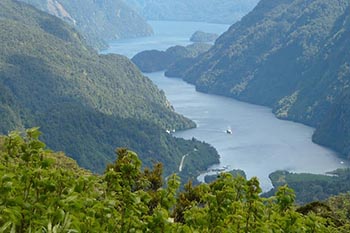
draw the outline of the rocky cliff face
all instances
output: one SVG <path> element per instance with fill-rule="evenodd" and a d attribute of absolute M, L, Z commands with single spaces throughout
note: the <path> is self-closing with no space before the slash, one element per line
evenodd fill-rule
<path fill-rule="evenodd" d="M 73 1 L 67 0 L 19 0 L 31 4 L 39 9 L 61 18 L 75 26 L 85 37 L 87 41 L 95 47 L 100 48 L 106 46 L 106 41 L 114 39 L 128 38 L 151 35 L 153 32 L 151 28 L 147 23 L 144 18 L 140 16 L 137 12 L 120 0 L 77 0 Z"/>
<path fill-rule="evenodd" d="M 47 0 L 47 11 L 51 14 L 57 17 L 64 19 L 64 20 L 69 22 L 73 24 L 74 26 L 76 23 L 76 21 L 66 10 L 58 1 L 51 0 Z"/>

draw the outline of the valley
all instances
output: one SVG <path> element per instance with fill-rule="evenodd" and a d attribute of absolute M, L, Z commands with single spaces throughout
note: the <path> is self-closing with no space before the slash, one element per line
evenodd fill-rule
<path fill-rule="evenodd" d="M 0 233 L 147 232 L 181 233 L 206 232 L 239 233 L 256 232 L 341 233 L 350 232 L 350 42 L 350 2 L 346 0 L 239 0 L 227 1 L 199 0 L 177 1 L 159 0 L 0 0 Z"/>
<path fill-rule="evenodd" d="M 241 102 L 228 98 L 205 94 L 196 91 L 194 86 L 186 83 L 180 79 L 164 77 L 164 72 L 145 73 L 160 88 L 164 91 L 176 111 L 196 122 L 198 128 L 177 132 L 175 136 L 189 139 L 193 137 L 208 142 L 216 148 L 221 156 L 219 165 L 215 165 L 210 169 L 217 169 L 227 166 L 231 169 L 241 169 L 245 171 L 248 177 L 258 176 L 263 190 L 268 191 L 272 186 L 268 175 L 277 170 L 287 170 L 291 172 L 306 172 L 322 174 L 348 165 L 348 163 L 340 163 L 345 159 L 340 159 L 336 153 L 312 142 L 312 135 L 315 129 L 294 122 L 278 120 L 273 114 L 271 109 Z M 155 49 L 164 50 L 168 47 L 179 44 L 189 45 L 189 39 L 193 32 L 199 29 L 204 31 L 219 33 L 226 28 L 220 25 L 191 22 L 150 21 L 155 31 L 155 35 L 146 40 L 138 39 L 115 41 L 110 44 L 110 49 L 104 52 L 121 52 L 125 55 L 131 57 L 137 53 L 146 49 Z M 232 130 L 232 135 L 228 135 L 224 132 L 229 126 Z M 199 180 L 204 181 L 204 174 L 213 174 L 217 172 L 210 172 L 200 175 Z M 166 29 L 172 27 L 171 33 Z"/>

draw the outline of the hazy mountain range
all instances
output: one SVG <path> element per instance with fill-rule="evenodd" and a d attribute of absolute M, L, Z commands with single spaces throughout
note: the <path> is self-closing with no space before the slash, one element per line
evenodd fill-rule
<path fill-rule="evenodd" d="M 145 19 L 137 13 L 134 9 L 129 6 L 122 0 L 42 0 L 18 0 L 30 4 L 41 10 L 45 11 L 62 19 L 74 26 L 80 31 L 88 42 L 95 47 L 99 48 L 107 46 L 106 41 L 114 39 L 129 38 L 151 35 L 153 32 L 151 27 L 147 23 Z"/>
<path fill-rule="evenodd" d="M 197 21 L 217 23 L 223 23 L 230 24 L 238 20 L 250 11 L 257 4 L 258 0 L 222 0 L 218 1 L 208 0 L 179 0 L 175 1 L 169 0 L 129 0 L 128 4 L 138 10 L 145 18 L 152 20 L 165 20 L 188 21 Z"/>

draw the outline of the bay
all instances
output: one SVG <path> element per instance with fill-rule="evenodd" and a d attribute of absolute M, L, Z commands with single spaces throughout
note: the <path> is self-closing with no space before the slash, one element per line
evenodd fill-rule
<path fill-rule="evenodd" d="M 349 165 L 347 161 L 342 161 L 335 152 L 313 143 L 311 139 L 314 129 L 298 123 L 280 120 L 275 117 L 269 108 L 245 103 L 229 98 L 206 94 L 197 92 L 194 86 L 186 83 L 180 79 L 168 78 L 164 77 L 164 72 L 157 72 L 146 74 L 159 88 L 163 90 L 176 111 L 196 122 L 197 128 L 174 133 L 174 136 L 189 139 L 193 137 L 211 144 L 217 149 L 221 157 L 220 164 L 212 166 L 210 170 L 220 169 L 224 167 L 228 169 L 241 169 L 245 171 L 248 178 L 255 176 L 259 178 L 263 190 L 268 191 L 272 186 L 268 176 L 272 172 L 279 170 L 287 170 L 293 172 L 305 172 L 321 174 Z M 114 41 L 110 43 L 110 48 L 102 53 L 118 53 L 130 57 L 141 51 L 152 49 L 164 50 L 171 46 L 190 44 L 189 38 L 197 30 L 208 32 L 223 33 L 229 25 L 223 25 L 189 22 L 149 21 L 155 31 L 155 35 L 151 37 Z M 200 176 L 198 180 L 203 180 L 204 175 L 217 173 L 214 171 L 207 171 Z M 227 129 L 232 129 L 232 134 L 225 133 Z"/>

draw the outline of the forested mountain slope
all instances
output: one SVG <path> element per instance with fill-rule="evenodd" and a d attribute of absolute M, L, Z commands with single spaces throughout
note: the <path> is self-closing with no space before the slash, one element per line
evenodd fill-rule
<path fill-rule="evenodd" d="M 295 0 L 262 0 L 254 10 L 233 26 L 217 40 L 213 48 L 187 67 L 181 74 L 184 79 L 196 85 L 198 90 L 224 95 L 259 104 L 271 106 L 278 117 L 302 122 L 317 127 L 314 137 L 315 142 L 330 146 L 345 155 L 350 155 L 350 129 L 349 97 L 350 65 L 349 8 L 350 3 L 346 0 L 317 0 L 313 1 Z"/>
<path fill-rule="evenodd" d="M 286 185 L 294 190 L 296 197 L 296 202 L 299 204 L 303 204 L 315 201 L 322 201 L 331 197 L 337 195 L 341 193 L 348 193 L 350 189 L 350 168 L 344 169 L 338 169 L 331 172 L 327 172 L 327 174 L 320 174 L 298 173 L 293 173 L 286 171 L 276 171 L 270 174 L 269 177 L 272 183 L 274 188 L 268 192 L 263 194 L 263 196 L 269 196 L 273 195 L 279 187 Z"/>
<path fill-rule="evenodd" d="M 138 152 L 144 163 L 149 166 L 157 160 L 166 164 L 165 169 L 166 174 L 177 170 L 182 155 L 197 148 L 197 152 L 193 154 L 193 162 L 188 161 L 193 173 L 203 169 L 210 164 L 218 161 L 217 152 L 212 147 L 194 140 L 188 141 L 177 139 L 166 133 L 167 130 L 195 127 L 193 122 L 175 113 L 162 92 L 126 58 L 118 55 L 100 55 L 88 48 L 79 35 L 72 27 L 57 18 L 40 11 L 28 5 L 10 0 L 1 0 L 0 5 L 0 110 L 0 132 L 5 133 L 11 130 L 39 126 L 43 132 L 43 136 L 49 147 L 55 150 L 63 150 L 78 161 L 81 166 L 101 173 L 107 162 L 114 159 L 113 151 L 117 147 L 128 147 Z"/>
<path fill-rule="evenodd" d="M 136 7 L 142 15 L 148 19 L 155 20 L 164 20 L 187 21 L 197 21 L 217 23 L 223 23 L 230 24 L 238 20 L 252 9 L 257 4 L 258 0 L 222 0 L 218 1 L 208 0 L 179 0 L 175 1 L 169 0 L 129 0 L 129 6 L 136 6 Z"/>
<path fill-rule="evenodd" d="M 137 37 L 142 36 L 147 36 L 153 34 L 152 30 L 143 17 L 142 17 L 122 0 L 52 0 L 18 0 L 31 4 L 41 10 L 45 11 L 62 19 L 74 25 L 86 38 L 87 41 L 95 47 L 101 47 L 106 46 L 106 40 Z"/>

